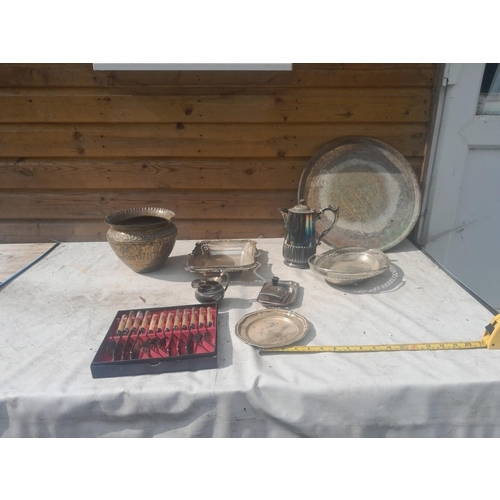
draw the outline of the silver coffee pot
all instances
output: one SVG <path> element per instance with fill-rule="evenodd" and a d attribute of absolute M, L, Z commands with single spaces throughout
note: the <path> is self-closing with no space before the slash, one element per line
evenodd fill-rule
<path fill-rule="evenodd" d="M 285 228 L 285 233 L 282 254 L 284 258 L 284 263 L 290 267 L 303 268 L 309 268 L 308 260 L 311 256 L 316 254 L 316 250 L 317 246 L 325 235 L 330 231 L 338 220 L 339 208 L 334 208 L 329 205 L 321 209 L 313 209 L 305 204 L 305 200 L 301 199 L 298 205 L 289 209 L 279 208 L 284 220 Z M 330 226 L 316 238 L 315 224 L 327 210 L 334 214 L 334 218 Z"/>

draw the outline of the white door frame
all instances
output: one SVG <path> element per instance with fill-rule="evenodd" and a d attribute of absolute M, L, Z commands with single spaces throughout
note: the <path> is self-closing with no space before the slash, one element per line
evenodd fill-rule
<path fill-rule="evenodd" d="M 462 181 L 466 166 L 468 149 L 500 149 L 500 115 L 476 115 L 476 110 L 484 67 L 482 63 L 473 64 L 449 64 L 445 66 L 442 88 L 437 105 L 438 110 L 436 119 L 434 136 L 431 141 L 430 159 L 427 172 L 423 184 L 424 189 L 422 211 L 416 233 L 416 240 L 423 245 L 435 241 L 447 233 L 460 228 L 454 227 L 456 210 Z M 458 94 L 463 96 L 465 88 L 469 99 L 460 98 L 460 105 L 446 106 L 445 101 L 455 99 Z M 451 144 L 452 147 L 441 148 L 440 144 Z M 442 128 L 443 122 L 448 124 L 446 128 Z"/>
<path fill-rule="evenodd" d="M 453 253 L 456 249 L 457 235 L 477 222 L 463 215 L 465 205 L 461 205 L 462 219 L 458 215 L 467 172 L 469 181 L 472 171 L 467 171 L 469 153 L 473 150 L 497 150 L 500 158 L 500 115 L 476 115 L 478 99 L 485 65 L 481 63 L 470 64 L 448 64 L 444 66 L 442 85 L 439 94 L 433 135 L 430 145 L 427 170 L 422 185 L 423 191 L 421 216 L 414 234 L 415 238 L 433 258 L 445 268 L 452 267 Z M 451 271 L 460 282 L 460 271 L 455 265 L 455 272 Z M 477 192 L 477 203 L 481 203 L 483 193 Z M 491 224 L 491 230 L 498 234 L 498 229 Z M 471 266 L 482 264 L 471 262 Z M 473 289 L 463 280 L 464 285 Z"/>

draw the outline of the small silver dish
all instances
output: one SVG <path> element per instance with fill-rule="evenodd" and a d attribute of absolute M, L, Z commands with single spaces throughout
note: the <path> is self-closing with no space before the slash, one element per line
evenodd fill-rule
<path fill-rule="evenodd" d="M 308 330 L 308 322 L 304 317 L 294 312 L 280 309 L 265 309 L 245 315 L 236 325 L 235 332 L 237 337 L 244 342 L 252 346 L 264 348 L 269 347 L 280 347 L 292 344 L 304 338 Z"/>
<path fill-rule="evenodd" d="M 189 256 L 186 269 L 191 272 L 199 272 L 203 273 L 218 272 L 239 272 L 252 269 L 257 266 L 256 258 L 257 254 L 256 242 L 251 240 L 207 240 L 196 243 L 195 248 Z"/>
<path fill-rule="evenodd" d="M 229 283 L 229 276 L 225 273 L 221 273 L 218 275 L 212 276 L 200 279 L 193 280 L 191 284 L 192 288 L 195 288 L 195 296 L 199 303 L 204 303 L 219 302 L 223 298 Z"/>
<path fill-rule="evenodd" d="M 376 249 L 369 249 L 358 247 L 347 247 L 330 250 L 320 255 L 310 256 L 309 263 L 312 270 L 325 278 L 327 282 L 338 285 L 353 285 L 365 280 L 383 273 L 389 268 L 390 262 L 389 258 L 381 251 Z"/>
<path fill-rule="evenodd" d="M 278 277 L 273 277 L 272 281 L 264 284 L 257 298 L 257 301 L 266 307 L 282 307 L 287 306 L 295 302 L 299 288 L 299 284 L 297 282 L 280 280 Z"/>

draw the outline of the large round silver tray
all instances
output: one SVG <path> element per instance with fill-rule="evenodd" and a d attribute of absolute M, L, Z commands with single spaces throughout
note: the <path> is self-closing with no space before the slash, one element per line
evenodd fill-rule
<path fill-rule="evenodd" d="M 331 250 L 319 255 L 312 256 L 309 260 L 310 267 L 313 271 L 322 276 L 330 283 L 338 285 L 352 285 L 364 280 L 381 274 L 389 268 L 390 264 L 390 259 L 380 250 L 355 247 L 349 247 L 345 248 Z"/>
<path fill-rule="evenodd" d="M 280 309 L 266 309 L 247 314 L 236 325 L 235 329 L 236 335 L 239 339 L 248 344 L 257 347 L 280 347 L 292 344 L 302 339 L 308 330 L 308 324 L 306 319 L 297 313 Z"/>
<path fill-rule="evenodd" d="M 386 250 L 400 243 L 411 232 L 420 214 L 421 196 L 418 180 L 413 169 L 406 159 L 394 148 L 378 140 L 361 137 L 349 137 L 332 142 L 320 150 L 312 157 L 303 173 L 299 184 L 298 197 L 304 200 L 312 208 L 319 208 L 329 205 L 340 207 L 338 222 L 322 241 L 333 247 L 360 247 Z M 331 223 L 332 217 L 327 211 L 316 224 L 316 230 L 320 235 Z"/>

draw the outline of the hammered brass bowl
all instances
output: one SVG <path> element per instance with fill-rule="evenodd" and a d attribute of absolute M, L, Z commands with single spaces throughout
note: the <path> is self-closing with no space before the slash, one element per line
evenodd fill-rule
<path fill-rule="evenodd" d="M 120 211 L 109 215 L 105 218 L 105 222 L 110 226 L 106 235 L 108 242 L 115 253 L 129 268 L 138 273 L 148 273 L 157 270 L 163 266 L 174 247 L 177 236 L 177 228 L 171 220 L 175 215 L 172 211 L 164 208 L 145 207 Z"/>

